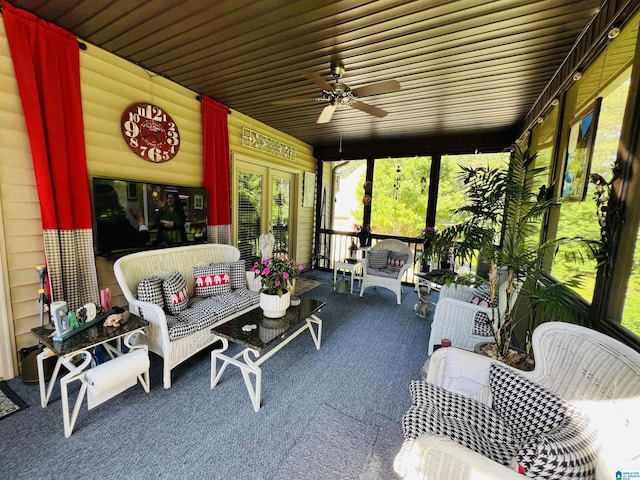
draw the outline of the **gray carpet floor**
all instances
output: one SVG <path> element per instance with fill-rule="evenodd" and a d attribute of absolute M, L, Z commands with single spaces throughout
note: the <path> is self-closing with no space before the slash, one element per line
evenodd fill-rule
<path fill-rule="evenodd" d="M 426 355 L 431 320 L 418 317 L 413 310 L 418 297 L 411 287 L 405 287 L 402 304 L 397 306 L 394 293 L 380 288 L 368 288 L 363 297 L 333 292 L 331 273 L 313 271 L 304 275 L 323 283 L 304 295 L 328 302 L 318 316 L 323 319 L 322 348 L 316 351 L 309 334 L 300 335 L 263 365 L 261 411 L 254 412 L 240 372 L 232 366 L 226 370 L 220 384 L 212 390 L 209 385 L 210 356 L 203 351 L 174 370 L 172 389 L 162 389 L 160 358 L 151 354 L 151 391 L 148 395 L 138 385 L 90 411 L 83 404 L 72 437 L 64 438 L 59 389 L 55 389 L 47 409 L 40 408 L 38 385 L 24 385 L 18 377 L 8 384 L 31 406 L 1 421 L 2 443 L 0 450 L 0 477 L 10 479 L 57 478 L 197 478 L 220 479 L 395 479 L 392 464 L 402 442 L 401 416 L 410 404 L 408 387 L 410 380 L 419 378 Z"/>

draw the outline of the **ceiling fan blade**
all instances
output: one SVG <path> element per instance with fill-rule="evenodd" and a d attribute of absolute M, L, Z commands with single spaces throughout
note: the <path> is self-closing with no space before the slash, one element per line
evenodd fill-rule
<path fill-rule="evenodd" d="M 277 100 L 270 102 L 273 105 L 297 105 L 305 103 L 311 103 L 314 101 L 313 98 L 300 97 L 296 97 L 294 98 L 288 98 Z"/>
<path fill-rule="evenodd" d="M 360 102 L 353 102 L 349 105 L 351 107 L 380 118 L 382 118 L 388 115 L 388 112 L 384 110 L 374 106 Z"/>
<path fill-rule="evenodd" d="M 394 92 L 400 90 L 400 84 L 395 80 L 389 80 L 376 83 L 353 89 L 352 94 L 359 97 L 371 96 L 386 93 Z"/>
<path fill-rule="evenodd" d="M 330 105 L 332 104 L 325 106 L 317 120 L 318 125 L 319 124 L 328 123 L 331 119 L 337 107 L 336 105 Z"/>
<path fill-rule="evenodd" d="M 333 88 L 329 82 L 328 82 L 318 74 L 316 72 L 312 72 L 308 71 L 309 72 L 305 72 L 305 76 L 310 80 L 315 83 L 323 89 L 321 90 L 332 92 Z"/>

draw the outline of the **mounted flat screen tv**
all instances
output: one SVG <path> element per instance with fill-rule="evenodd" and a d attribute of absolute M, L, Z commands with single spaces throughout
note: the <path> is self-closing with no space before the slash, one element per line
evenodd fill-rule
<path fill-rule="evenodd" d="M 207 196 L 205 188 L 179 186 L 115 179 L 93 177 L 92 190 L 95 250 L 97 254 L 107 256 L 114 252 L 128 250 L 138 250 L 207 242 Z"/>

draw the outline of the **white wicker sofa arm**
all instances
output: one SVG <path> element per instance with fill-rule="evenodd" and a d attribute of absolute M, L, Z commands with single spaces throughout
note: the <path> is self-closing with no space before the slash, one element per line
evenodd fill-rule
<path fill-rule="evenodd" d="M 456 299 L 462 301 L 469 302 L 471 299 L 475 288 L 465 286 L 452 284 L 453 285 L 441 285 L 439 297 L 440 299 L 449 298 Z"/>
<path fill-rule="evenodd" d="M 129 308 L 131 312 L 142 317 L 150 323 L 147 327 L 147 342 L 150 350 L 155 353 L 162 356 L 162 352 L 166 349 L 170 341 L 167 323 L 165 313 L 159 305 L 141 301 L 135 298 L 130 298 L 126 295 L 129 304 Z"/>
<path fill-rule="evenodd" d="M 497 315 L 497 310 L 488 307 L 484 307 L 465 301 L 449 297 L 445 297 L 438 300 L 435 311 L 429 340 L 428 355 L 432 354 L 434 350 L 434 346 L 439 343 L 442 338 L 447 338 L 452 341 L 452 345 L 461 348 L 472 350 L 477 343 L 484 341 L 491 341 L 494 337 L 474 334 L 474 324 L 477 314 L 484 313 L 490 319 L 495 318 L 493 314 Z"/>

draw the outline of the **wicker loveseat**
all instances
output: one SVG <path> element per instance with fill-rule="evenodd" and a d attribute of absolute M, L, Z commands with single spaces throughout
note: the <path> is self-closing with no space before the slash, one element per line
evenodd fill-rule
<path fill-rule="evenodd" d="M 524 444 L 515 439 L 515 447 L 507 459 L 528 465 L 527 475 L 536 478 L 617 478 L 616 471 L 640 471 L 640 372 L 640 353 L 603 334 L 587 328 L 562 322 L 547 322 L 535 329 L 532 339 L 536 365 L 532 372 L 520 372 L 478 354 L 455 348 L 441 348 L 431 356 L 426 381 L 414 381 L 411 385 L 412 405 L 403 418 L 405 440 L 394 464 L 395 470 L 406 479 L 526 479 L 507 466 L 480 453 L 491 450 L 491 443 L 510 443 L 508 438 L 496 436 L 502 430 L 486 419 L 504 411 L 499 403 L 506 397 L 497 398 L 490 374 L 499 364 L 513 372 L 530 384 L 530 388 L 523 388 L 523 383 L 500 383 L 511 400 L 510 410 L 522 427 L 530 428 L 533 422 L 532 411 L 537 409 L 545 422 L 557 415 L 548 405 L 548 396 L 557 396 L 571 414 L 587 418 L 589 433 L 594 439 L 593 444 L 587 446 L 578 435 L 564 433 L 558 437 L 566 443 L 561 449 L 557 443 L 548 448 L 558 425 L 536 433 L 537 456 L 527 458 L 520 455 Z M 585 449 L 596 445 L 591 459 L 584 457 Z M 474 430 L 470 435 L 458 435 L 461 429 Z M 498 423 L 506 417 L 498 415 Z M 546 449 L 540 446 L 547 441 Z"/>
<path fill-rule="evenodd" d="M 149 323 L 147 330 L 147 342 L 150 350 L 163 358 L 163 380 L 164 388 L 171 388 L 171 370 L 184 361 L 214 342 L 214 337 L 209 330 L 212 326 L 217 325 L 257 307 L 259 303 L 259 295 L 246 288 L 244 266 L 240 275 L 242 287 L 210 299 L 193 296 L 196 288 L 194 277 L 194 267 L 212 264 L 238 263 L 241 252 L 234 246 L 218 244 L 203 244 L 191 246 L 184 246 L 132 253 L 117 260 L 114 265 L 115 276 L 121 289 L 129 304 L 130 311 L 145 318 Z M 189 296 L 189 308 L 177 316 L 171 315 L 158 304 L 146 301 L 141 301 L 138 297 L 138 286 L 143 279 L 165 276 L 173 272 L 179 272 L 184 279 Z"/>

